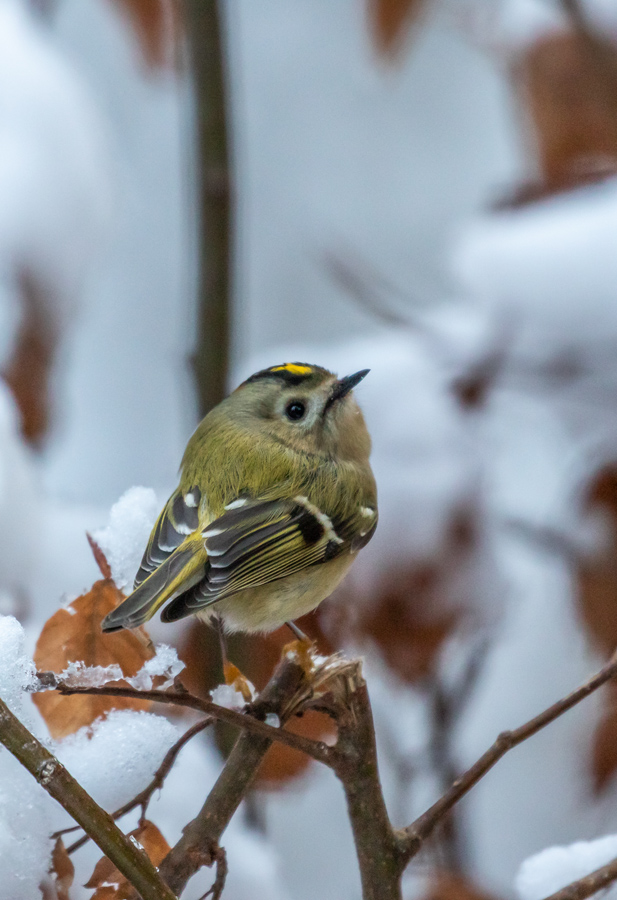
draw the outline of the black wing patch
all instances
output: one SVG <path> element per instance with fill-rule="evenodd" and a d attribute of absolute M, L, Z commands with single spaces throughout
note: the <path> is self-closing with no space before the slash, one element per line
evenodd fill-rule
<path fill-rule="evenodd" d="M 205 546 L 208 553 L 208 563 L 205 576 L 195 587 L 172 602 L 164 611 L 161 618 L 165 621 L 174 621 L 242 590 L 262 585 L 298 572 L 310 566 L 324 562 L 337 556 L 350 543 L 338 531 L 331 519 L 310 503 L 306 498 L 298 496 L 290 500 L 259 501 L 239 500 L 227 507 L 227 511 L 203 531 Z"/>
<path fill-rule="evenodd" d="M 180 489 L 172 494 L 160 515 L 152 532 L 139 569 L 134 582 L 135 589 L 148 577 L 177 549 L 187 536 L 197 530 L 199 523 L 199 507 L 201 500 L 201 491 L 194 485 L 190 490 L 183 493 Z"/>

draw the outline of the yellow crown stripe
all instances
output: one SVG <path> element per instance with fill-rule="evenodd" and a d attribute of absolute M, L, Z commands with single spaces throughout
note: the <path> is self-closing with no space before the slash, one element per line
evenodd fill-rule
<path fill-rule="evenodd" d="M 294 375 L 309 375 L 312 371 L 312 367 L 308 366 L 292 364 L 291 363 L 273 367 L 269 371 L 275 372 L 278 371 L 286 371 Z"/>

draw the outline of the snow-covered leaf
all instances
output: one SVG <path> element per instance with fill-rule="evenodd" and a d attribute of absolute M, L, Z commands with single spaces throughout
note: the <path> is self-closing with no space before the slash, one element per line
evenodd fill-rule
<path fill-rule="evenodd" d="M 103 677 L 110 666 L 119 666 L 126 677 L 134 677 L 146 662 L 156 655 L 143 629 L 106 634 L 101 631 L 101 622 L 105 615 L 117 606 L 124 598 L 111 579 L 103 579 L 96 582 L 88 592 L 54 614 L 45 624 L 36 645 L 34 658 L 37 669 L 62 673 L 72 663 L 83 663 L 89 667 L 102 667 L 97 672 Z M 112 709 L 148 709 L 149 702 L 125 698 L 84 695 L 66 697 L 54 691 L 34 694 L 34 700 L 45 720 L 52 736 L 57 739 L 73 733 Z"/>

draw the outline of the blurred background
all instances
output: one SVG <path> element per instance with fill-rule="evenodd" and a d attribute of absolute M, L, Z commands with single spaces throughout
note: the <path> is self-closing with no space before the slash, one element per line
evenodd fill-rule
<path fill-rule="evenodd" d="M 374 441 L 373 461 L 380 493 L 380 527 L 337 594 L 302 625 L 322 646 L 363 654 L 374 708 L 384 789 L 395 825 L 409 823 L 506 728 L 515 727 L 569 691 L 612 654 L 617 638 L 617 2 L 603 0 L 224 0 L 0 0 L 0 612 L 18 616 L 34 643 L 46 618 L 98 578 L 84 532 L 107 525 L 111 505 L 132 485 L 154 488 L 161 505 L 173 488 L 184 446 L 200 417 L 243 377 L 264 366 L 299 358 L 343 373 L 372 368 L 358 392 Z M 525 858 L 547 846 L 617 831 L 617 691 L 611 686 L 507 756 L 473 791 L 407 873 L 404 888 L 408 900 L 471 900 L 515 897 L 515 874 Z M 358 900 L 361 891 L 342 792 L 331 773 L 279 747 L 270 756 L 229 837 L 236 856 L 225 895 L 228 900 Z M 205 627 L 184 623 L 176 629 L 154 622 L 152 636 L 175 644 L 187 664 L 186 685 L 203 692 L 221 681 L 217 648 Z M 191 764 L 177 763 L 176 797 L 193 793 L 198 765 L 204 794 L 230 741 L 228 733 L 191 744 Z M 267 680 L 287 633 L 264 638 L 233 638 L 231 656 L 259 686 Z M 170 800 L 153 817 L 171 843 L 190 816 Z M 309 717 L 300 724 L 308 734 L 323 734 L 323 722 Z"/>

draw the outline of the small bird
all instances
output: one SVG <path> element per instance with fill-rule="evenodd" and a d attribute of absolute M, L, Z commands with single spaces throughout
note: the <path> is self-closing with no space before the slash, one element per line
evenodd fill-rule
<path fill-rule="evenodd" d="M 223 631 L 270 632 L 286 622 L 298 637 L 307 639 L 292 621 L 314 609 L 340 582 L 357 552 L 372 538 L 378 519 L 376 485 L 369 463 L 370 437 L 352 390 L 368 373 L 367 369 L 340 379 L 324 368 L 303 363 L 289 363 L 265 369 L 251 376 L 204 418 L 188 443 L 180 468 L 180 484 L 162 510 L 151 534 L 131 595 L 103 619 L 103 632 L 143 625 L 163 604 L 162 621 L 171 623 L 193 613 Z"/>

